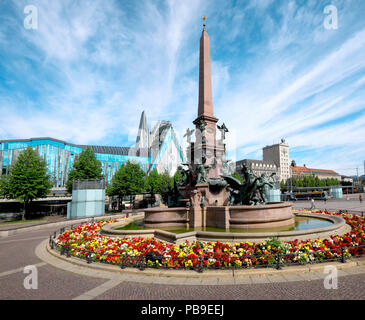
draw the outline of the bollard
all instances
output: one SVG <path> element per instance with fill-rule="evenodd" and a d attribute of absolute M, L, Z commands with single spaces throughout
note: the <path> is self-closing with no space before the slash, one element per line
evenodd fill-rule
<path fill-rule="evenodd" d="M 139 270 L 142 271 L 144 271 L 146 266 L 146 261 L 145 263 L 146 256 L 143 256 L 141 260 L 141 262 L 139 266 Z"/>
<path fill-rule="evenodd" d="M 201 273 L 203 272 L 203 267 L 202 258 L 200 255 L 199 260 L 199 265 L 198 272 Z"/>
<path fill-rule="evenodd" d="M 87 262 L 89 265 L 92 261 L 91 257 L 91 253 L 89 252 L 88 251 Z"/>
<path fill-rule="evenodd" d="M 71 257 L 70 251 L 70 247 L 67 247 L 66 252 L 66 257 L 69 258 Z"/>
<path fill-rule="evenodd" d="M 281 264 L 281 260 L 280 262 L 281 258 L 280 260 L 281 256 L 279 252 L 277 254 L 276 261 L 277 259 L 277 264 L 276 268 L 277 270 L 281 270 L 282 269 Z"/>
<path fill-rule="evenodd" d="M 126 267 L 126 265 L 124 257 L 123 256 L 121 257 L 122 261 L 121 266 L 120 264 L 121 269 L 125 269 Z"/>
<path fill-rule="evenodd" d="M 344 247 L 341 247 L 341 263 L 345 263 L 346 262 L 345 253 L 344 255 L 345 251 Z"/>

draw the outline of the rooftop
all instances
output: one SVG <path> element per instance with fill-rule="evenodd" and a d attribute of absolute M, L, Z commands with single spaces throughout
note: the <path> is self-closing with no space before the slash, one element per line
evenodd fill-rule
<path fill-rule="evenodd" d="M 79 145 L 71 143 L 61 140 L 49 137 L 36 137 L 38 138 L 22 139 L 18 139 L 0 140 L 0 144 L 2 143 L 23 142 L 28 142 L 40 140 L 49 140 L 68 145 L 85 149 L 88 147 L 96 153 L 108 154 L 121 155 L 128 155 L 129 152 L 131 148 L 129 147 L 104 146 L 88 145 Z"/>
<path fill-rule="evenodd" d="M 333 170 L 321 169 L 308 168 L 304 166 L 299 166 L 293 167 L 295 166 L 290 166 L 292 172 L 296 172 L 297 174 L 304 173 L 312 173 L 325 174 L 340 175 Z"/>
<path fill-rule="evenodd" d="M 248 159 L 242 159 L 244 160 L 240 160 L 235 163 L 239 164 L 246 163 L 250 165 L 250 164 L 255 163 L 259 163 L 265 165 L 271 165 L 276 166 L 274 162 L 266 161 L 262 160 Z"/>

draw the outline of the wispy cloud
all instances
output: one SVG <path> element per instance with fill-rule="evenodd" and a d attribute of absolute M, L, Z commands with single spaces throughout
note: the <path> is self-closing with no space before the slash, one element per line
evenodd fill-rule
<path fill-rule="evenodd" d="M 365 9 L 364 3 L 359 0 L 332 0 L 339 12 L 339 30 L 326 30 L 323 25 L 325 4 L 319 1 L 210 1 L 198 0 L 88 1 L 32 1 L 38 9 L 38 30 L 25 30 L 23 25 L 25 1 L 19 0 L 8 5 L 0 4 L 0 138 L 27 138 L 37 136 L 51 136 L 77 143 L 93 143 L 115 145 L 133 144 L 141 111 L 145 109 L 151 126 L 157 120 L 171 120 L 181 140 L 186 129 L 196 117 L 198 98 L 199 39 L 201 31 L 201 15 L 208 15 L 207 26 L 211 41 L 213 96 L 216 116 L 226 123 L 230 131 L 226 139 L 230 157 L 243 158 L 251 157 L 260 158 L 262 147 L 285 137 L 297 162 L 324 168 L 359 167 L 364 159 L 365 81 L 365 24 L 360 13 Z"/>

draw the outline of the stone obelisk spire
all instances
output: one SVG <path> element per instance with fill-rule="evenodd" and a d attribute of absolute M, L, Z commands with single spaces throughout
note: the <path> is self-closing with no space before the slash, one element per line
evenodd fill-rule
<path fill-rule="evenodd" d="M 218 145 L 216 139 L 216 124 L 218 120 L 214 115 L 212 93 L 211 64 L 210 51 L 210 40 L 204 23 L 203 31 L 200 40 L 199 80 L 198 116 L 193 122 L 196 126 L 196 142 L 194 148 L 194 163 L 198 164 L 201 163 L 208 169 L 208 177 L 219 177 L 220 173 L 221 164 L 219 160 L 225 152 L 225 148 L 224 145 Z M 202 18 L 205 22 L 205 17 Z"/>
<path fill-rule="evenodd" d="M 205 23 L 200 40 L 200 48 L 199 71 L 199 95 L 198 112 L 198 116 L 197 120 L 200 118 L 212 118 L 211 120 L 219 120 L 214 117 L 213 108 L 212 90 L 211 71 L 210 46 L 210 41 L 208 33 L 207 34 Z"/>

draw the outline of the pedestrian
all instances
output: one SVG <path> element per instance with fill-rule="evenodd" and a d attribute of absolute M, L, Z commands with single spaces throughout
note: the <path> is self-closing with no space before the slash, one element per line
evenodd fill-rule
<path fill-rule="evenodd" d="M 360 193 L 359 198 L 360 203 L 362 203 L 362 193 L 361 195 Z"/>
<path fill-rule="evenodd" d="M 310 207 L 311 210 L 316 208 L 315 207 L 314 199 L 312 196 L 311 203 L 311 209 Z"/>

